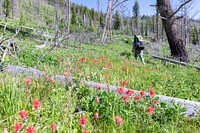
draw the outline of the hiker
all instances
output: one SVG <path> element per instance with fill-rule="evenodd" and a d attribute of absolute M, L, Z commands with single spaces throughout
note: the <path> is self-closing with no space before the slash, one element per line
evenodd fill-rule
<path fill-rule="evenodd" d="M 143 55 L 144 44 L 143 43 L 142 36 L 138 35 L 139 36 L 135 35 L 134 36 L 134 40 L 132 44 L 133 44 L 132 51 L 133 53 L 134 51 L 134 56 L 137 61 L 138 54 L 139 56 L 139 57 L 143 64 L 145 64 L 144 60 Z"/>

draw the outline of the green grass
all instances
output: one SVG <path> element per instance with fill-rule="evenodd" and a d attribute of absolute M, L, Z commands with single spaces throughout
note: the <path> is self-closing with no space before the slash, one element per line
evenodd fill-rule
<path fill-rule="evenodd" d="M 184 117 L 185 108 L 184 110 L 177 105 L 171 105 L 161 102 L 154 106 L 154 111 L 152 115 L 147 113 L 147 107 L 153 106 L 152 100 L 158 98 L 154 97 L 141 98 L 139 101 L 134 101 L 132 97 L 129 97 L 128 103 L 123 100 L 121 95 L 110 92 L 105 92 L 99 91 L 84 85 L 80 85 L 72 91 L 57 83 L 52 83 L 43 79 L 34 80 L 36 79 L 31 78 L 31 84 L 27 85 L 23 82 L 25 77 L 23 75 L 20 77 L 13 77 L 9 75 L 1 73 L 0 96 L 1 96 L 0 105 L 0 128 L 1 132 L 6 126 L 9 131 L 14 131 L 13 125 L 17 122 L 23 123 L 23 127 L 20 131 L 24 132 L 29 125 L 33 125 L 38 133 L 47 132 L 52 132 L 49 127 L 52 123 L 56 123 L 58 125 L 57 130 L 60 132 L 75 132 L 79 133 L 83 129 L 79 123 L 81 116 L 86 116 L 87 122 L 84 128 L 92 132 L 100 133 L 103 132 L 120 132 L 124 133 L 129 132 L 157 132 L 161 133 L 170 132 L 199 132 L 199 118 L 193 118 L 193 119 Z M 26 110 L 28 114 L 28 120 L 23 120 L 18 114 L 20 110 Z M 32 107 L 34 98 L 42 102 L 41 107 L 37 110 Z M 115 118 L 118 114 L 123 120 L 123 124 L 121 125 L 116 124 Z M 94 117 L 94 112 L 98 112 L 100 118 L 96 119 Z M 100 102 L 95 102 L 95 98 L 100 98 Z M 37 84 L 40 88 L 35 88 Z M 77 112 L 78 108 L 80 111 Z"/>
<path fill-rule="evenodd" d="M 81 72 L 83 80 L 86 73 L 90 75 L 90 80 L 98 82 L 106 83 L 105 77 L 106 73 L 109 77 L 109 84 L 114 85 L 119 85 L 120 80 L 124 80 L 129 83 L 126 87 L 133 89 L 140 90 L 148 91 L 150 86 L 148 85 L 153 82 L 154 88 L 158 94 L 166 95 L 191 100 L 199 101 L 200 99 L 199 94 L 200 82 L 198 82 L 200 76 L 194 68 L 181 66 L 168 63 L 169 64 L 165 65 L 160 61 L 156 60 L 151 57 L 147 55 L 144 56 L 147 63 L 146 65 L 142 65 L 140 61 L 135 61 L 131 53 L 130 52 L 131 46 L 121 41 L 119 41 L 103 46 L 95 46 L 76 43 L 77 42 L 66 45 L 67 49 L 57 48 L 50 54 L 45 57 L 42 61 L 38 67 L 39 70 L 42 70 L 44 66 L 48 68 L 48 72 L 52 72 L 56 74 L 64 74 L 64 69 L 75 69 L 70 72 L 75 77 Z M 44 52 L 49 50 L 49 48 L 43 49 L 38 49 L 31 45 L 33 44 L 26 44 L 26 49 L 22 53 L 18 53 L 18 63 L 15 59 L 8 57 L 6 62 L 10 62 L 15 65 L 20 65 L 29 67 L 33 67 L 39 58 Z M 83 62 L 79 63 L 80 58 L 87 58 L 87 62 Z M 121 52 L 129 53 L 127 57 L 125 56 L 120 56 Z M 102 68 L 106 68 L 95 75 L 93 74 Z M 78 48 L 70 47 L 74 45 L 82 48 Z M 67 62 L 64 66 L 62 62 Z M 59 55 L 59 59 L 57 58 Z"/>
<path fill-rule="evenodd" d="M 51 132 L 49 126 L 53 123 L 58 124 L 57 131 L 61 133 L 69 132 L 78 133 L 85 129 L 95 133 L 111 132 L 112 133 L 132 133 L 136 132 L 143 133 L 148 132 L 159 133 L 174 132 L 185 133 L 199 133 L 200 122 L 199 118 L 188 118 L 184 116 L 186 110 L 178 105 L 171 105 L 160 101 L 155 106 L 152 102 L 158 97 L 142 97 L 140 101 L 135 101 L 134 97 L 140 95 L 136 93 L 131 98 L 130 96 L 128 102 L 124 101 L 121 95 L 109 92 L 108 93 L 83 85 L 79 84 L 79 80 L 88 81 L 94 81 L 111 85 L 122 86 L 121 80 L 127 82 L 125 87 L 136 90 L 145 91 L 149 92 L 150 88 L 155 90 L 156 94 L 171 96 L 196 101 L 200 101 L 200 76 L 195 68 L 181 66 L 168 63 L 165 66 L 163 62 L 154 59 L 148 54 L 144 55 L 146 65 L 142 65 L 140 61 L 134 59 L 131 50 L 131 44 L 128 44 L 131 38 L 123 36 L 117 35 L 117 40 L 106 44 L 103 46 L 96 46 L 89 44 L 84 44 L 74 41 L 70 41 L 65 43 L 66 48 L 55 48 L 53 52 L 48 55 L 42 60 L 37 69 L 44 72 L 44 77 L 37 79 L 21 75 L 16 77 L 4 73 L 0 73 L 0 131 L 7 127 L 8 131 L 14 131 L 13 125 L 17 122 L 23 123 L 23 127 L 20 132 L 26 132 L 26 128 L 30 125 L 33 125 L 38 133 Z M 38 36 L 34 36 L 34 33 L 24 30 L 17 38 L 18 40 L 17 45 L 24 47 L 22 51 L 16 53 L 17 60 L 9 56 L 6 57 L 5 64 L 19 65 L 25 67 L 33 67 L 41 55 L 48 51 L 50 47 L 39 49 L 35 47 L 42 38 Z M 45 79 L 46 76 L 53 77 L 57 74 L 65 74 L 67 70 L 71 75 L 77 85 L 72 91 L 70 84 L 67 86 Z M 19 115 L 19 110 L 26 110 L 29 116 L 27 120 L 23 120 Z M 40 109 L 33 109 L 33 100 L 36 99 L 42 102 Z M 14 23 L 9 23 L 9 29 L 7 33 L 7 37 L 12 35 L 15 28 Z M 85 116 L 87 120 L 86 126 L 82 127 L 79 122 L 81 116 Z M 115 116 L 119 116 L 124 120 L 121 126 L 115 122 Z M 147 112 L 148 106 L 154 106 L 154 111 L 152 115 Z M 23 81 L 28 78 L 32 81 L 29 86 Z M 98 112 L 100 118 L 94 119 L 94 112 Z M 96 97 L 100 99 L 99 103 L 95 102 Z M 148 43 L 147 48 L 152 45 Z M 3 24 L 1 24 L 1 33 Z M 44 71 L 45 66 L 47 70 Z"/>

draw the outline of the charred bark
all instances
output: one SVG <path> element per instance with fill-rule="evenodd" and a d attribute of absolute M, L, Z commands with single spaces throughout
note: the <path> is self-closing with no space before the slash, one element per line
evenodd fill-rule
<path fill-rule="evenodd" d="M 157 4 L 160 14 L 162 18 L 163 27 L 164 27 L 168 41 L 170 48 L 171 52 L 171 56 L 172 56 L 179 59 L 180 61 L 185 62 L 189 62 L 189 57 L 182 39 L 181 38 L 181 31 L 178 27 L 178 23 L 177 25 L 176 20 L 175 14 L 177 11 L 174 12 L 172 9 L 170 2 L 170 0 L 157 0 Z M 183 5 L 182 3 L 181 8 Z"/>

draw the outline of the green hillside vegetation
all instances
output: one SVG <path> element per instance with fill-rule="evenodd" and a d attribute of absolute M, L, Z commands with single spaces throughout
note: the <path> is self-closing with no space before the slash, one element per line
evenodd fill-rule
<path fill-rule="evenodd" d="M 14 133 L 23 132 L 27 132 L 31 133 L 31 125 L 36 133 L 43 133 L 54 132 L 65 133 L 69 132 L 76 133 L 86 132 L 99 133 L 164 133 L 168 132 L 175 133 L 196 133 L 200 132 L 200 117 L 185 117 L 186 109 L 176 104 L 171 104 L 160 101 L 156 95 L 162 95 L 200 102 L 200 75 L 198 70 L 193 67 L 177 65 L 170 63 L 154 59 L 151 54 L 155 54 L 166 57 L 170 57 L 170 51 L 165 35 L 162 42 L 152 42 L 154 35 L 152 23 L 152 16 L 140 16 L 143 31 L 144 41 L 146 45 L 144 52 L 145 65 L 142 64 L 140 60 L 135 60 L 131 51 L 133 39 L 132 33 L 127 25 L 129 18 L 123 17 L 116 12 L 114 17 L 116 22 L 113 26 L 113 39 L 106 42 L 103 46 L 98 45 L 100 37 L 103 28 L 98 29 L 98 22 L 102 27 L 104 24 L 105 13 L 101 13 L 100 23 L 97 19 L 98 12 L 81 5 L 72 4 L 72 10 L 77 19 L 71 22 L 70 27 L 70 33 L 72 39 L 65 40 L 60 47 L 56 47 L 53 51 L 43 58 L 37 67 L 37 69 L 43 72 L 43 76 L 37 79 L 23 74 L 15 76 L 5 72 L 0 72 L 0 132 L 7 130 Z M 41 2 L 39 18 L 37 13 L 38 7 L 35 1 L 30 4 L 30 1 L 22 0 L 20 5 L 18 2 L 18 14 L 13 18 L 9 16 L 6 23 L 5 18 L 0 18 L 0 38 L 3 33 L 5 24 L 7 23 L 5 38 L 9 38 L 13 36 L 18 28 L 23 24 L 19 33 L 12 41 L 18 46 L 18 50 L 10 52 L 15 56 L 7 55 L 2 67 L 10 65 L 33 68 L 41 56 L 53 47 L 48 43 L 53 41 L 57 32 L 54 28 L 55 10 L 54 2 L 47 0 Z M 193 37 L 187 47 L 193 65 L 199 65 L 200 59 L 197 58 L 198 54 L 198 43 L 192 44 L 195 40 L 198 42 L 199 23 L 195 22 L 197 31 L 192 31 Z M 103 92 L 99 85 L 94 88 L 86 85 L 87 80 L 102 83 L 109 85 L 119 86 L 117 93 L 109 92 Z M 87 36 L 91 33 L 96 33 L 98 38 L 90 42 L 86 43 L 77 40 L 75 36 L 82 37 L 80 34 Z M 64 75 L 73 79 L 73 83 L 69 83 L 67 85 L 56 81 L 56 74 Z M 64 1 L 61 0 L 58 12 L 58 20 L 56 23 L 61 30 L 66 23 L 62 21 L 62 6 Z M 88 24 L 86 27 L 82 16 L 86 13 Z M 46 41 L 48 42 L 44 48 L 38 47 Z M 144 96 L 142 92 L 150 92 L 151 96 Z M 129 93 L 120 87 L 130 88 Z M 147 29 L 151 32 L 152 37 L 147 33 Z M 137 89 L 140 93 L 132 91 Z M 7 42 L 1 45 L 6 46 Z M 77 84 L 74 88 L 73 84 Z M 200 110 L 198 111 L 200 116 Z"/>

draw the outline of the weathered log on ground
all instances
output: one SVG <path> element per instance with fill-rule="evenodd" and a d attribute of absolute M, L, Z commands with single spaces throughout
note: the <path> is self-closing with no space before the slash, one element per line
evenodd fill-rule
<path fill-rule="evenodd" d="M 199 70 L 200 70 L 200 66 L 196 66 L 188 64 L 189 63 L 181 62 L 167 58 L 153 55 L 152 57 L 158 59 L 165 61 L 171 62 L 172 63 L 181 65 L 186 66 L 194 67 Z"/>
<path fill-rule="evenodd" d="M 180 104 L 182 107 L 186 107 L 186 110 L 185 115 L 191 117 L 197 117 L 200 110 L 200 102 L 196 102 L 188 100 L 186 100 L 178 98 L 171 97 L 160 95 L 155 95 L 160 99 L 158 100 L 170 103 Z M 36 69 L 32 68 L 23 68 L 19 66 L 11 66 L 11 65 L 4 69 L 4 72 L 7 72 L 13 75 L 18 75 L 23 74 L 27 76 L 34 76 L 32 77 L 36 78 L 42 77 L 42 72 Z M 116 92 L 118 87 L 119 86 L 112 86 L 112 85 L 108 87 L 106 84 L 94 82 L 92 81 L 86 81 L 85 84 L 92 87 L 96 88 L 97 85 L 101 87 L 103 91 L 112 91 Z M 62 83 L 67 84 L 67 82 L 73 81 L 72 80 L 72 78 L 65 79 L 67 78 L 63 75 L 56 75 L 56 80 Z M 146 96 L 148 96 L 150 94 L 146 92 Z M 139 92 L 140 91 L 134 90 L 135 92 Z M 124 88 L 126 92 L 127 89 L 128 88 Z"/>

